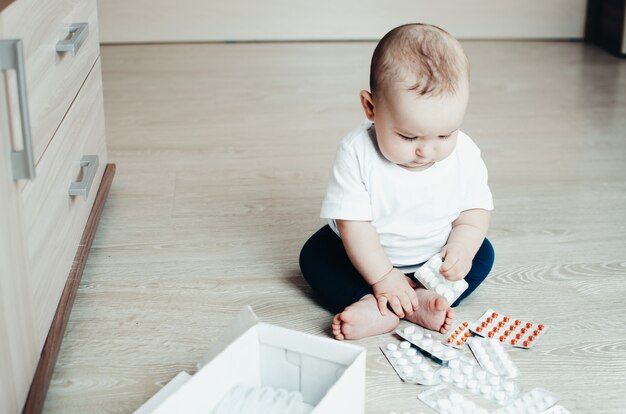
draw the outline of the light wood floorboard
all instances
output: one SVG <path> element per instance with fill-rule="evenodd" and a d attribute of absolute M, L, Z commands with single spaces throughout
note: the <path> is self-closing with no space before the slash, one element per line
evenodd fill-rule
<path fill-rule="evenodd" d="M 301 245 L 323 222 L 317 217 L 338 140 L 364 118 L 358 102 L 358 90 L 367 87 L 369 61 L 374 43 L 293 43 L 289 44 L 217 44 L 105 46 L 102 51 L 105 110 L 110 158 L 118 167 L 70 319 L 45 406 L 47 413 L 128 413 L 137 408 L 182 369 L 190 372 L 242 306 L 250 303 L 263 321 L 315 334 L 329 335 L 331 315 L 315 303 L 299 271 L 297 258 Z M 472 63 L 472 97 L 463 129 L 480 145 L 489 170 L 496 206 L 489 235 L 498 254 L 491 278 L 457 309 L 458 320 L 478 318 L 489 306 L 514 316 L 546 323 L 550 330 L 534 350 L 512 350 L 523 388 L 543 387 L 560 395 L 562 404 L 573 412 L 623 412 L 626 405 L 626 169 L 626 62 L 579 42 L 463 42 Z M 430 411 L 415 398 L 422 387 L 401 383 L 378 349 L 391 334 L 355 342 L 367 348 L 367 413 Z"/>

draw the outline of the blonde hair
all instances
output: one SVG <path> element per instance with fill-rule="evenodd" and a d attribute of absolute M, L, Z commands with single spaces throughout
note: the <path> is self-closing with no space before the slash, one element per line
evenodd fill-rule
<path fill-rule="evenodd" d="M 372 94 L 401 80 L 416 81 L 408 90 L 413 91 L 420 96 L 438 96 L 446 94 L 454 94 L 459 83 L 469 78 L 469 62 L 459 42 L 446 31 L 436 26 L 424 24 L 414 23 L 397 27 L 386 34 L 379 42 L 372 56 L 370 72 L 370 86 Z"/>

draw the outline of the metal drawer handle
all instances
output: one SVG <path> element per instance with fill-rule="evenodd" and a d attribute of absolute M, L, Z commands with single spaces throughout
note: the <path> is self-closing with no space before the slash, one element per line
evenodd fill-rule
<path fill-rule="evenodd" d="M 69 189 L 69 196 L 82 196 L 85 200 L 87 198 L 97 172 L 99 164 L 99 160 L 97 155 L 84 155 L 80 161 L 80 167 L 87 167 L 87 168 L 82 180 L 78 182 L 71 182 Z"/>
<path fill-rule="evenodd" d="M 89 31 L 88 23 L 72 23 L 69 27 L 70 38 L 58 41 L 56 45 L 56 52 L 70 52 L 74 57 L 78 51 L 87 37 L 88 37 Z"/>
<path fill-rule="evenodd" d="M 30 123 L 28 104 L 28 98 L 26 85 L 25 64 L 23 49 L 23 44 L 21 39 L 8 39 L 6 40 L 0 40 L 0 70 L 4 71 L 9 70 L 15 70 L 16 74 L 20 112 L 20 117 L 23 145 L 23 149 L 19 151 L 11 151 L 11 157 L 12 170 L 14 180 L 23 179 L 34 179 L 36 174 Z"/>

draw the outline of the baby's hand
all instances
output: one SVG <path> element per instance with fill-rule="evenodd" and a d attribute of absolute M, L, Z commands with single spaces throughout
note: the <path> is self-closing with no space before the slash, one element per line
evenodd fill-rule
<path fill-rule="evenodd" d="M 399 318 L 404 318 L 405 314 L 411 314 L 418 308 L 418 299 L 409 279 L 399 270 L 394 268 L 380 280 L 372 285 L 373 291 L 377 301 L 380 312 L 383 316 L 387 313 L 387 304 Z"/>
<path fill-rule="evenodd" d="M 440 273 L 447 279 L 453 281 L 463 279 L 469 272 L 471 268 L 473 258 L 465 247 L 459 243 L 450 243 L 443 247 L 441 254 L 444 261 L 440 269 Z"/>

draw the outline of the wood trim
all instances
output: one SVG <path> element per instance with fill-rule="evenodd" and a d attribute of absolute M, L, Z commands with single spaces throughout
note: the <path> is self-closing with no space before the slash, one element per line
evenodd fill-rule
<path fill-rule="evenodd" d="M 0 0 L 0 13 L 3 10 L 12 3 L 15 1 L 13 0 Z"/>
<path fill-rule="evenodd" d="M 115 164 L 108 164 L 106 168 L 84 231 L 70 272 L 41 355 L 23 411 L 24 414 L 34 414 L 42 411 L 46 395 L 56 362 L 65 330 L 71 311 L 79 284 L 83 273 L 97 227 L 116 169 Z"/>

